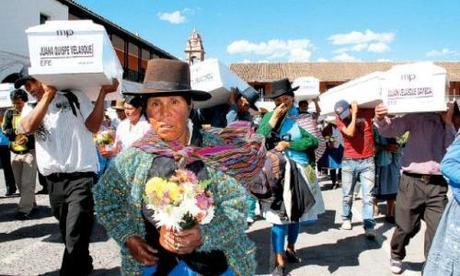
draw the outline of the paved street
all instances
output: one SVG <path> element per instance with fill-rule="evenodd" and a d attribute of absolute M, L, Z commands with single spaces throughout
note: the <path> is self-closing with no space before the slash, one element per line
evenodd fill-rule
<path fill-rule="evenodd" d="M 389 255 L 389 243 L 392 233 L 392 225 L 384 223 L 383 217 L 377 219 L 377 231 L 380 235 L 376 241 L 369 241 L 364 238 L 364 232 L 360 223 L 361 213 L 361 202 L 357 201 L 353 208 L 354 217 L 353 230 L 349 231 L 340 230 L 340 213 L 341 189 L 329 190 L 329 182 L 322 182 L 324 197 L 327 211 L 315 226 L 302 226 L 297 246 L 298 252 L 303 262 L 289 267 L 290 275 L 348 275 L 352 276 L 363 275 L 392 275 L 388 269 Z M 48 196 L 43 195 L 36 196 L 39 209 L 33 220 L 21 221 L 15 220 L 16 205 L 20 197 L 4 197 L 5 189 L 3 177 L 3 171 L 0 171 L 0 275 L 58 275 L 57 271 L 60 266 L 61 257 L 64 248 L 60 241 L 60 236 L 56 221 L 50 214 L 49 201 Z M 99 226 L 94 229 L 93 238 L 90 250 L 94 260 L 95 271 L 92 275 L 119 275 L 119 268 L 120 264 L 117 246 L 113 240 L 109 239 L 102 228 Z M 257 257 L 258 263 L 257 274 L 270 274 L 272 262 L 270 235 L 270 225 L 261 220 L 254 223 L 248 231 L 250 236 L 258 246 Z M 405 270 L 403 275 L 420 275 L 423 258 L 423 236 L 420 232 L 411 242 L 408 248 L 408 255 L 405 261 Z"/>

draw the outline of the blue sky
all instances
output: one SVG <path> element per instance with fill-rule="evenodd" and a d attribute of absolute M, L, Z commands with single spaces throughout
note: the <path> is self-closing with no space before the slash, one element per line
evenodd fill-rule
<path fill-rule="evenodd" d="M 439 61 L 460 59 L 460 0 L 388 0 L 384 1 L 362 0 L 263 0 L 180 0 L 76 0 L 81 4 L 134 33 L 139 33 L 142 37 L 179 58 L 183 59 L 186 42 L 194 27 L 202 36 L 207 58 L 217 58 L 228 64 L 242 62 L 307 62 L 330 61 L 411 61 L 430 60 Z"/>

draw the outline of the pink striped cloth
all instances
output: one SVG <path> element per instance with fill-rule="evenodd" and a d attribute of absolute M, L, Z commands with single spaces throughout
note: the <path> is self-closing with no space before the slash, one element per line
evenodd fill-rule
<path fill-rule="evenodd" d="M 182 145 L 177 142 L 165 142 L 156 134 L 152 132 L 148 132 L 144 137 L 134 143 L 133 146 L 140 149 L 145 152 L 173 158 L 180 164 L 185 165 L 200 159 L 208 166 L 217 170 L 223 171 L 239 180 L 246 188 L 259 173 L 264 165 L 266 154 L 264 143 L 264 137 L 254 131 L 249 122 L 237 121 L 232 123 L 227 128 L 212 128 L 202 131 L 203 139 L 203 147 L 189 146 Z"/>
<path fill-rule="evenodd" d="M 315 153 L 316 161 L 320 159 L 326 149 L 326 141 L 317 127 L 316 121 L 311 115 L 307 114 L 301 114 L 296 116 L 292 117 L 298 124 L 298 125 L 306 130 L 311 134 L 315 136 L 319 141 L 318 147 L 315 151 Z"/>

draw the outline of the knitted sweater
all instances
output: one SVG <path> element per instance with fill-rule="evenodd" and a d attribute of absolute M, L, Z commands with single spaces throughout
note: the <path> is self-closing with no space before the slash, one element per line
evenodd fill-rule
<path fill-rule="evenodd" d="M 95 203 L 95 208 L 99 222 L 104 226 L 109 234 L 120 245 L 122 258 L 122 275 L 139 275 L 143 269 L 143 265 L 132 258 L 125 245 L 126 240 L 131 236 L 136 235 L 145 238 L 145 227 L 142 215 L 142 203 L 145 184 L 149 178 L 148 173 L 155 155 L 136 148 L 129 148 L 116 158 L 113 165 L 107 170 L 93 190 Z M 246 190 L 237 180 L 220 171 L 207 168 L 208 174 L 213 184 L 209 187 L 214 199 L 215 209 L 214 219 L 208 224 L 200 225 L 203 244 L 196 250 L 206 252 L 213 250 L 219 250 L 223 251 L 231 268 L 236 275 L 253 275 L 255 271 L 255 244 L 245 235 Z"/>

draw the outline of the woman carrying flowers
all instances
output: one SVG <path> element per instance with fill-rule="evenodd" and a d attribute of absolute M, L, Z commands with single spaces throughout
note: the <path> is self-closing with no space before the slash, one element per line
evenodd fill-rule
<path fill-rule="evenodd" d="M 116 158 L 94 189 L 97 216 L 108 232 L 118 243 L 122 251 L 122 274 L 168 275 L 253 275 L 255 271 L 255 247 L 244 232 L 246 225 L 246 191 L 244 187 L 258 174 L 264 162 L 265 154 L 261 137 L 249 129 L 249 125 L 239 122 L 225 129 L 197 130 L 188 118 L 192 107 L 192 101 L 202 101 L 211 98 L 207 92 L 191 90 L 189 66 L 185 63 L 173 60 L 155 59 L 148 62 L 142 93 L 146 103 L 146 116 L 153 129 Z"/>

